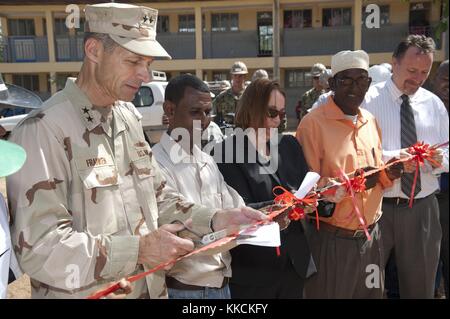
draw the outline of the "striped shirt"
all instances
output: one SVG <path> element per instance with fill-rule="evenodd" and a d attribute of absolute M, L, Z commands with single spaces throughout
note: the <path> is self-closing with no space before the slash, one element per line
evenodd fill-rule
<path fill-rule="evenodd" d="M 401 146 L 400 117 L 400 109 L 402 102 L 401 96 L 403 93 L 399 90 L 391 79 L 387 81 L 370 87 L 362 106 L 373 114 L 376 118 L 381 129 L 382 135 L 383 158 L 386 163 L 392 157 L 399 157 Z M 414 116 L 418 141 L 431 145 L 446 143 L 449 139 L 449 117 L 444 105 L 438 97 L 429 91 L 423 88 L 419 88 L 417 92 L 409 96 Z M 443 172 L 448 172 L 448 145 L 443 149 L 444 155 L 442 168 L 433 169 L 428 163 L 421 167 L 421 191 L 417 194 L 416 198 L 422 198 L 427 196 L 438 190 L 439 186 L 439 182 L 437 176 Z M 386 190 L 384 197 L 396 197 L 406 198 L 410 197 L 401 191 L 400 178 L 394 182 L 393 187 Z"/>

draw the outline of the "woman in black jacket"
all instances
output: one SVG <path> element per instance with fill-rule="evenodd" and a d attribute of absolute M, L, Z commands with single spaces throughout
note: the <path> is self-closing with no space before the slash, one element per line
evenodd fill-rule
<path fill-rule="evenodd" d="M 225 181 L 241 195 L 247 205 L 257 209 L 273 204 L 273 188 L 279 185 L 290 191 L 297 190 L 308 170 L 301 148 L 296 139 L 290 135 L 279 135 L 275 129 L 285 115 L 285 95 L 277 82 L 261 78 L 248 86 L 241 99 L 235 121 L 237 128 L 234 135 L 228 138 L 215 148 L 215 158 L 222 158 L 218 165 Z M 247 245 L 241 245 L 231 250 L 232 260 L 232 278 L 230 284 L 232 298 L 302 298 L 304 281 L 307 274 L 311 256 L 301 222 L 292 220 L 287 228 L 281 231 L 281 245 L 278 256 L 276 248 Z"/>

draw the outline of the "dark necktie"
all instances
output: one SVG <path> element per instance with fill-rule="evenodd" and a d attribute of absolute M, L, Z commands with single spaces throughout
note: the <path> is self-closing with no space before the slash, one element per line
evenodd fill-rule
<path fill-rule="evenodd" d="M 409 97 L 406 95 L 402 95 L 401 98 L 403 101 L 401 105 L 401 109 L 400 113 L 401 117 L 401 148 L 407 148 L 415 144 L 417 141 L 416 125 L 415 124 L 413 111 L 409 101 Z M 404 173 L 401 178 L 401 189 L 404 194 L 408 197 L 410 196 L 414 178 L 415 172 L 411 173 Z M 421 184 L 420 171 L 417 177 L 416 186 L 414 192 L 414 197 L 420 192 L 421 188 Z"/>

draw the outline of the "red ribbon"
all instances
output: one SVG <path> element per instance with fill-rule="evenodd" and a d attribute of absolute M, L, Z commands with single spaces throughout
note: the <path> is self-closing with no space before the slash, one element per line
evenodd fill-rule
<path fill-rule="evenodd" d="M 433 164 L 433 165 L 437 167 L 441 167 L 440 163 L 436 162 L 432 157 L 435 155 L 437 147 L 430 147 L 429 145 L 422 142 L 418 142 L 409 148 L 407 152 L 413 156 L 412 160 L 416 162 L 416 166 L 414 178 L 412 187 L 409 200 L 409 207 L 412 208 L 414 198 L 414 194 L 416 186 L 418 176 L 420 172 L 419 169 L 420 166 L 424 165 L 425 161 L 426 160 Z"/>
<path fill-rule="evenodd" d="M 417 161 L 416 170 L 416 176 L 413 182 L 415 183 L 417 178 L 419 165 L 423 165 L 425 159 L 437 167 L 442 166 L 431 158 L 435 153 L 437 148 L 444 147 L 450 143 L 447 142 L 442 144 L 430 147 L 429 145 L 422 143 L 417 143 L 408 150 L 414 156 L 411 158 L 405 158 L 394 161 L 388 164 L 355 177 L 350 180 L 345 173 L 341 172 L 342 183 L 335 186 L 346 185 L 347 189 L 350 193 L 359 222 L 363 226 L 366 236 L 370 241 L 370 235 L 367 230 L 366 221 L 360 212 L 356 202 L 355 193 L 362 192 L 365 190 L 365 176 L 369 176 L 398 163 L 413 160 Z M 303 207 L 309 206 L 315 208 L 316 216 L 317 229 L 319 229 L 319 218 L 317 208 L 317 200 L 319 196 L 333 191 L 333 189 L 325 189 L 309 195 L 302 199 L 298 199 L 290 192 L 280 186 L 276 186 L 273 190 L 275 197 L 275 203 L 282 205 L 282 208 L 271 212 L 267 217 L 271 220 L 288 209 L 292 209 L 287 216 L 292 220 L 298 220 L 306 217 Z M 238 237 L 238 232 L 195 250 L 188 254 L 158 265 L 148 271 L 126 278 L 129 282 L 133 282 L 179 261 L 180 260 L 201 252 L 224 245 Z M 119 283 L 115 283 L 110 286 L 89 296 L 88 299 L 98 299 L 112 293 L 120 288 Z M 265 221 L 259 221 L 250 225 L 247 229 L 265 223 Z M 281 194 L 277 195 L 274 193 L 278 189 L 282 190 Z M 410 199 L 410 206 L 412 203 L 412 199 Z M 413 190 L 416 188 L 413 184 Z"/>
<path fill-rule="evenodd" d="M 277 186 L 273 188 L 273 192 L 276 196 L 274 200 L 275 203 L 284 206 L 284 210 L 291 209 L 288 215 L 289 219 L 296 221 L 305 218 L 306 214 L 305 215 L 304 207 L 312 207 L 315 209 L 316 219 L 316 226 L 319 231 L 319 218 L 317 208 L 317 194 L 311 194 L 302 199 L 297 198 L 295 195 L 281 186 Z M 282 194 L 276 195 L 276 190 L 282 190 Z"/>
<path fill-rule="evenodd" d="M 350 192 L 350 194 L 352 201 L 354 209 L 354 211 L 356 214 L 359 222 L 363 229 L 366 236 L 369 241 L 371 240 L 371 237 L 368 231 L 367 223 L 364 217 L 361 213 L 358 206 L 355 195 L 355 192 L 353 188 L 352 182 L 345 173 L 341 170 L 340 174 L 340 178 L 343 179 L 348 191 Z M 354 177 L 353 180 L 353 184 L 358 185 L 361 180 L 360 176 L 358 181 L 358 177 Z M 362 173 L 362 177 L 365 182 L 365 180 L 364 175 Z"/>

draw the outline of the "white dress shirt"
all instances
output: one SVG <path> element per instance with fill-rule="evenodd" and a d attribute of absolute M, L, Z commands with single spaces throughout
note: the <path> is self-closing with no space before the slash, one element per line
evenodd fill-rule
<path fill-rule="evenodd" d="M 385 162 L 394 157 L 399 158 L 401 145 L 400 109 L 402 102 L 401 96 L 404 94 L 397 88 L 391 78 L 390 80 L 370 87 L 362 106 L 369 111 L 376 117 L 382 132 L 382 143 L 384 159 Z M 447 111 L 441 100 L 435 95 L 422 87 L 414 94 L 409 96 L 411 105 L 414 115 L 417 137 L 418 141 L 431 145 L 441 144 L 449 141 L 449 119 Z M 442 168 L 433 169 L 429 163 L 421 167 L 420 171 L 421 175 L 421 191 L 417 194 L 416 198 L 423 198 L 438 190 L 439 184 L 437 176 L 443 172 L 448 172 L 449 165 L 448 160 L 448 146 L 442 148 L 444 154 L 443 159 Z M 409 198 L 409 194 L 404 194 L 401 190 L 401 186 L 400 179 L 396 179 L 392 188 L 386 190 L 384 197 L 394 197 Z"/>
<path fill-rule="evenodd" d="M 245 203 L 238 193 L 232 188 L 226 184 L 213 158 L 199 149 L 196 145 L 190 155 L 165 132 L 161 138 L 160 142 L 153 147 L 153 153 L 167 181 L 167 186 L 173 189 L 182 198 L 188 202 L 199 204 L 208 207 L 221 209 L 243 207 Z M 200 254 L 180 261 L 167 274 L 186 284 L 201 286 L 220 287 L 224 276 L 231 277 L 230 263 L 232 259 L 228 251 L 224 253 L 205 256 Z"/>

